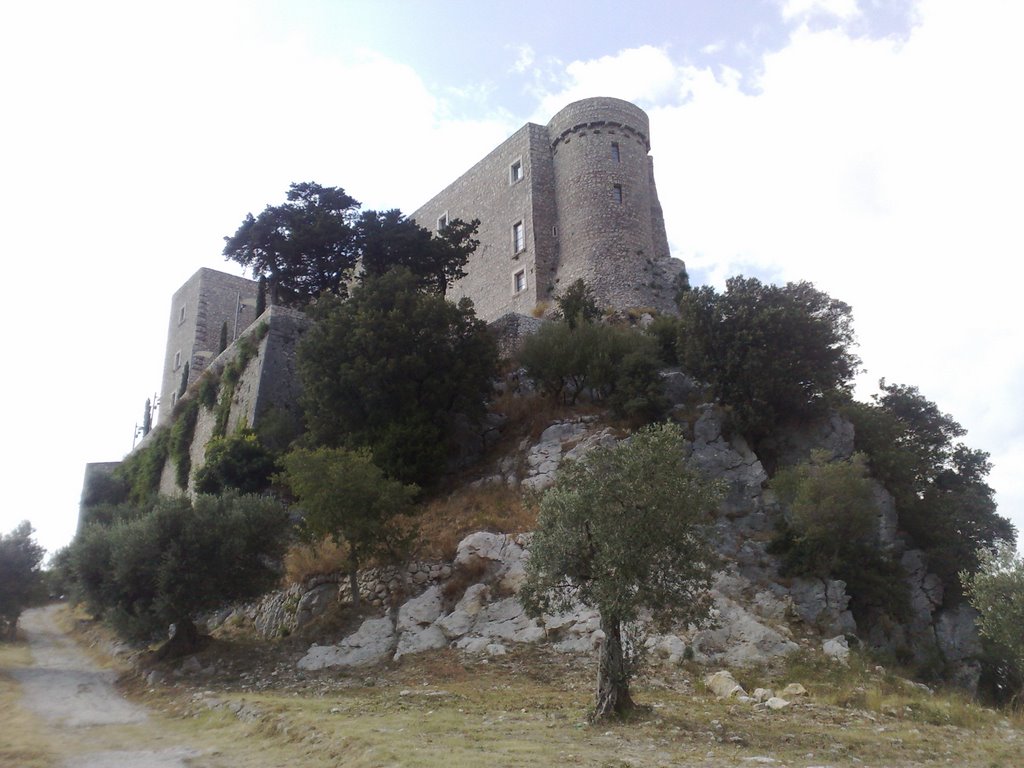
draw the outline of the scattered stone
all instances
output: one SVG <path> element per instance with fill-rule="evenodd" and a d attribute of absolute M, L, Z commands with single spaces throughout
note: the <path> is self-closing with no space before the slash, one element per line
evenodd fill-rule
<path fill-rule="evenodd" d="M 847 639 L 843 634 L 824 641 L 822 648 L 823 652 L 827 657 L 831 658 L 844 665 L 848 665 L 850 651 Z"/>
<path fill-rule="evenodd" d="M 731 673 L 725 670 L 721 670 L 706 677 L 705 682 L 708 688 L 719 698 L 728 698 L 738 696 L 746 696 L 746 692 L 738 683 L 734 678 Z"/>
<path fill-rule="evenodd" d="M 787 700 L 776 696 L 768 699 L 765 706 L 772 710 L 780 710 L 790 706 L 790 702 Z"/>
<path fill-rule="evenodd" d="M 790 683 L 783 689 L 779 695 L 782 697 L 790 699 L 808 695 L 808 693 L 804 686 L 798 683 Z"/>

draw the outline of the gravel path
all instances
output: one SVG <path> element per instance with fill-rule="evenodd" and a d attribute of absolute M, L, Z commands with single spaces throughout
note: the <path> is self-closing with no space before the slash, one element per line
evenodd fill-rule
<path fill-rule="evenodd" d="M 33 667 L 13 672 L 24 692 L 23 705 L 39 716 L 53 728 L 53 750 L 63 757 L 62 767 L 68 768 L 197 768 L 191 758 L 199 757 L 199 752 L 187 746 L 167 744 L 168 739 L 145 709 L 124 699 L 114 687 L 116 672 L 100 667 L 60 630 L 54 618 L 57 606 L 25 611 L 19 623 L 29 640 L 33 658 Z"/>

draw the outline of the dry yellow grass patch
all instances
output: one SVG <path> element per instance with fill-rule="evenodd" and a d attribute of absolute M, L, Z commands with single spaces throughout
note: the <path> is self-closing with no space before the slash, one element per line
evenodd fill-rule
<path fill-rule="evenodd" d="M 458 544 L 466 535 L 479 531 L 499 533 L 517 533 L 533 530 L 536 524 L 536 507 L 516 490 L 501 484 L 491 484 L 483 486 L 463 488 L 444 498 L 437 498 L 427 503 L 422 512 L 414 519 L 419 533 L 413 550 L 416 556 L 424 558 L 453 559 Z"/>

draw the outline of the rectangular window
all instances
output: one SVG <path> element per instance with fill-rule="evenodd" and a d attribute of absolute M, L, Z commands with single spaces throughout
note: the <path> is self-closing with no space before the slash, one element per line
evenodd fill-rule
<path fill-rule="evenodd" d="M 449 224 L 448 212 L 446 212 L 437 218 L 437 231 L 443 230 Z"/>
<path fill-rule="evenodd" d="M 512 163 L 509 168 L 509 184 L 515 184 L 523 178 L 523 166 L 521 160 L 518 159 Z"/>
<path fill-rule="evenodd" d="M 621 204 L 623 201 L 623 192 L 622 185 L 617 184 L 613 186 L 613 200 L 617 203 Z"/>
<path fill-rule="evenodd" d="M 519 293 L 525 290 L 526 288 L 525 270 L 520 270 L 514 274 L 514 293 Z"/>
<path fill-rule="evenodd" d="M 611 156 L 614 162 L 620 162 L 620 147 L 618 142 L 611 142 Z"/>
<path fill-rule="evenodd" d="M 519 253 L 525 250 L 525 232 L 523 222 L 521 221 L 514 224 L 512 228 L 512 238 L 514 250 L 514 253 Z"/>

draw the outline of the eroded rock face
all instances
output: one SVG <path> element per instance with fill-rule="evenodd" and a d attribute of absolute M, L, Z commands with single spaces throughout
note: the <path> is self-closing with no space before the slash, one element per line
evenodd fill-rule
<path fill-rule="evenodd" d="M 368 666 L 379 663 L 390 656 L 396 646 L 396 635 L 394 623 L 390 617 L 366 619 L 355 633 L 347 637 L 337 645 L 325 646 L 313 645 L 297 665 L 301 670 L 317 670 L 335 666 L 350 667 Z"/>

